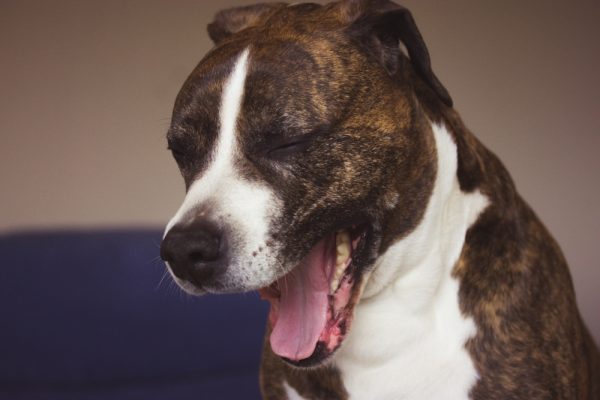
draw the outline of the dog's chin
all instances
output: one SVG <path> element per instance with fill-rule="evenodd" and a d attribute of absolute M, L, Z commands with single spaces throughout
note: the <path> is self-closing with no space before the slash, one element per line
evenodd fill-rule
<path fill-rule="evenodd" d="M 359 300 L 363 286 L 366 271 L 371 262 L 373 250 L 373 230 L 367 223 L 338 230 L 322 238 L 291 271 L 268 286 L 259 290 L 262 298 L 270 302 L 269 322 L 271 331 L 269 340 L 273 352 L 291 365 L 298 367 L 314 367 L 322 364 L 335 353 L 345 338 L 351 325 L 354 309 Z"/>

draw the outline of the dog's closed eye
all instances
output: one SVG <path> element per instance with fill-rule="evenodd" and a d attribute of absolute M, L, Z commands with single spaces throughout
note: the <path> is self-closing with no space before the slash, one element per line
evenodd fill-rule
<path fill-rule="evenodd" d="M 282 137 L 269 142 L 265 147 L 266 151 L 265 153 L 268 158 L 277 161 L 285 161 L 291 157 L 302 153 L 312 144 L 315 139 L 325 134 L 328 130 L 328 125 L 323 125 L 317 127 L 310 132 L 301 134 L 297 134 L 287 137 Z"/>
<path fill-rule="evenodd" d="M 300 153 L 306 149 L 310 144 L 312 137 L 310 136 L 302 136 L 300 137 L 294 137 L 283 140 L 278 142 L 271 146 L 267 152 L 268 157 L 273 159 L 282 161 L 291 156 Z"/>

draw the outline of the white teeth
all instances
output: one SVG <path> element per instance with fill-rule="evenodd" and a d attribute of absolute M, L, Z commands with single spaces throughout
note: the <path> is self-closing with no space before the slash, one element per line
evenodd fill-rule
<path fill-rule="evenodd" d="M 345 231 L 341 231 L 336 234 L 336 265 L 344 264 L 346 260 L 350 254 L 350 235 Z"/>
<path fill-rule="evenodd" d="M 337 232 L 336 237 L 336 266 L 332 280 L 330 288 L 332 294 L 337 290 L 346 267 L 347 267 L 349 257 L 351 253 L 351 242 L 350 235 L 346 230 Z"/>

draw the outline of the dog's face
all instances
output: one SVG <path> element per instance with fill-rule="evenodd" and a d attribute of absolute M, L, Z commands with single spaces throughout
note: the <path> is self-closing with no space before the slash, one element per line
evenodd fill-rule
<path fill-rule="evenodd" d="M 406 20 L 407 11 L 388 2 L 359 2 L 347 1 L 326 6 L 273 4 L 230 10 L 220 14 L 209 29 L 218 45 L 203 59 L 185 83 L 176 100 L 167 140 L 185 180 L 187 193 L 182 206 L 167 227 L 160 253 L 180 286 L 192 294 L 237 292 L 257 290 L 271 303 L 271 345 L 274 352 L 295 365 L 310 366 L 322 362 L 338 348 L 348 330 L 354 309 L 376 257 L 389 245 L 413 229 L 423 215 L 434 179 L 436 164 L 433 138 L 422 112 L 418 108 L 411 81 L 418 78 L 444 99 L 445 93 L 429 69 L 426 51 L 412 23 L 417 43 L 406 43 L 413 64 L 398 50 L 399 33 L 390 32 L 390 12 Z M 414 66 L 417 53 L 424 52 L 424 65 Z"/>

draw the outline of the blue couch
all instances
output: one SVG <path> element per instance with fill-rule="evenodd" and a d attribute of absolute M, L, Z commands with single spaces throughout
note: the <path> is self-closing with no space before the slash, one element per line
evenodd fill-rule
<path fill-rule="evenodd" d="M 118 230 L 114 231 L 16 233 L 0 236 L 0 399 L 54 400 L 207 399 L 259 399 L 258 371 L 267 307 L 255 293 L 194 298 L 182 293 L 165 273 L 165 267 L 158 257 L 161 231 Z"/>

